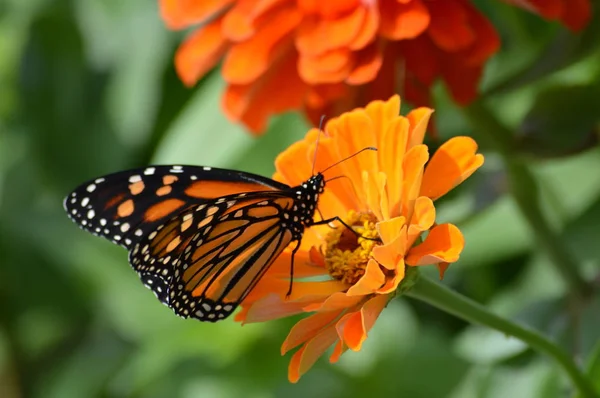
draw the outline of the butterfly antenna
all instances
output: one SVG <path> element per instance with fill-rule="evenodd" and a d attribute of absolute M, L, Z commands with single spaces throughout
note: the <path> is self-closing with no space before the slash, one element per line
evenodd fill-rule
<path fill-rule="evenodd" d="M 327 180 L 325 180 L 325 183 L 329 183 L 329 182 L 342 178 L 349 178 L 348 176 L 344 175 L 338 175 L 340 176 L 336 176 L 331 178 Z"/>
<path fill-rule="evenodd" d="M 319 144 L 320 137 L 323 131 L 322 128 L 325 117 L 325 115 L 322 115 L 320 119 L 319 128 L 319 132 L 316 140 L 314 156 L 311 173 L 311 175 L 314 175 L 314 171 L 316 163 L 318 146 Z"/>
<path fill-rule="evenodd" d="M 321 173 L 323 173 L 337 165 L 338 165 L 343 162 L 350 159 L 355 156 L 367 150 L 377 151 L 377 148 L 373 147 L 366 147 L 349 156 L 333 164 L 321 171 Z"/>

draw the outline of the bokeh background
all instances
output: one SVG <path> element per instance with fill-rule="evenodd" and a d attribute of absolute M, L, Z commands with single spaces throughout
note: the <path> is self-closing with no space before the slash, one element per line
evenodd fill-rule
<path fill-rule="evenodd" d="M 485 328 L 470 325 L 421 303 L 403 297 L 393 301 L 382 315 L 361 352 L 347 352 L 339 364 L 331 365 L 324 358 L 294 386 L 286 380 L 289 357 L 281 357 L 278 350 L 293 320 L 241 326 L 230 320 L 211 325 L 177 318 L 145 289 L 128 265 L 126 251 L 78 229 L 63 213 L 61 199 L 81 181 L 111 172 L 156 162 L 218 166 L 271 175 L 275 156 L 308 130 L 303 116 L 289 113 L 273 119 L 267 133 L 256 139 L 221 115 L 219 100 L 224 85 L 217 70 L 210 73 L 193 90 L 183 87 L 172 66 L 173 53 L 184 34 L 166 30 L 153 0 L 0 0 L 0 397 L 261 397 L 337 397 L 388 396 L 425 398 L 514 397 L 565 397 L 568 384 L 557 367 L 519 342 Z M 482 89 L 489 106 L 512 129 L 519 144 L 516 156 L 526 157 L 540 185 L 538 202 L 588 280 L 598 279 L 600 266 L 600 152 L 596 147 L 600 105 L 600 23 L 597 18 L 580 35 L 500 2 L 475 1 L 501 32 L 503 47 L 488 66 Z M 444 283 L 503 315 L 525 323 L 553 337 L 582 362 L 591 355 L 600 335 L 600 295 L 575 303 L 568 300 L 567 286 L 533 238 L 531 231 L 509 194 L 502 159 L 482 140 L 487 163 L 474 177 L 438 205 L 439 219 L 458 223 L 468 242 L 462 258 L 448 270 Z M 437 127 L 442 138 L 460 134 L 478 136 L 441 86 L 435 89 Z"/>

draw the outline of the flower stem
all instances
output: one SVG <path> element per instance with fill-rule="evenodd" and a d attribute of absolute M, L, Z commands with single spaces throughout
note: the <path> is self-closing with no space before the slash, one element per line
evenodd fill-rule
<path fill-rule="evenodd" d="M 420 300 L 471 323 L 484 325 L 525 342 L 531 347 L 547 355 L 556 361 L 568 375 L 577 389 L 584 398 L 600 398 L 599 394 L 595 392 L 590 380 L 586 378 L 570 356 L 557 345 L 536 331 L 527 327 L 512 322 L 488 311 L 484 306 L 425 277 L 421 277 L 412 289 L 405 293 L 408 296 Z"/>
<path fill-rule="evenodd" d="M 512 143 L 512 133 L 506 126 L 502 125 L 492 112 L 480 102 L 476 102 L 463 110 L 476 132 L 477 138 L 487 143 L 498 151 L 502 157 L 507 167 L 507 171 L 510 181 L 511 192 L 522 214 L 535 234 L 537 241 L 550 257 L 553 263 L 570 288 L 572 296 L 581 299 L 589 296 L 592 291 L 591 287 L 579 273 L 579 268 L 574 256 L 570 253 L 564 242 L 553 229 L 546 217 L 541 210 L 539 204 L 540 188 L 535 176 L 523 159 L 515 155 Z"/>

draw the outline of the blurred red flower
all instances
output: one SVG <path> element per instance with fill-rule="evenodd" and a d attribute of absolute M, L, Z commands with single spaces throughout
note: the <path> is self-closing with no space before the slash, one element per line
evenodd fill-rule
<path fill-rule="evenodd" d="M 327 0 L 160 0 L 162 18 L 170 28 L 179 29 L 200 25 L 185 41 L 178 50 L 175 59 L 177 72 L 186 85 L 193 85 L 223 58 L 222 74 L 227 84 L 223 99 L 224 112 L 233 120 L 243 122 L 254 134 L 264 131 L 269 117 L 284 111 L 302 109 L 315 124 L 323 114 L 333 116 L 378 99 L 387 98 L 396 93 L 403 93 L 404 98 L 415 106 L 430 105 L 430 88 L 437 79 L 444 81 L 456 103 L 467 104 L 476 97 L 478 85 L 485 63 L 499 48 L 499 37 L 491 23 L 467 0 Z M 575 0 L 566 8 L 566 0 L 506 0 L 522 7 L 538 12 L 545 17 L 559 19 L 572 28 L 583 25 L 590 14 L 588 0 Z"/>

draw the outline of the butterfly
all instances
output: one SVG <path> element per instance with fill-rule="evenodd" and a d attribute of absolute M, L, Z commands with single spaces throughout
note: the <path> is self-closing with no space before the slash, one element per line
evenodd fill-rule
<path fill-rule="evenodd" d="M 97 178 L 82 184 L 65 198 L 64 207 L 69 217 L 83 229 L 121 245 L 129 251 L 129 262 L 144 285 L 153 291 L 157 298 L 181 317 L 213 322 L 224 319 L 231 314 L 250 292 L 283 250 L 295 241 L 291 257 L 289 295 L 292 289 L 294 255 L 298 249 L 305 229 L 313 225 L 328 224 L 336 220 L 349 227 L 337 217 L 315 221 L 314 217 L 320 195 L 324 192 L 326 181 L 322 172 L 315 173 L 300 185 L 292 187 L 268 178 L 246 172 L 199 166 L 161 165 L 123 171 Z"/>

